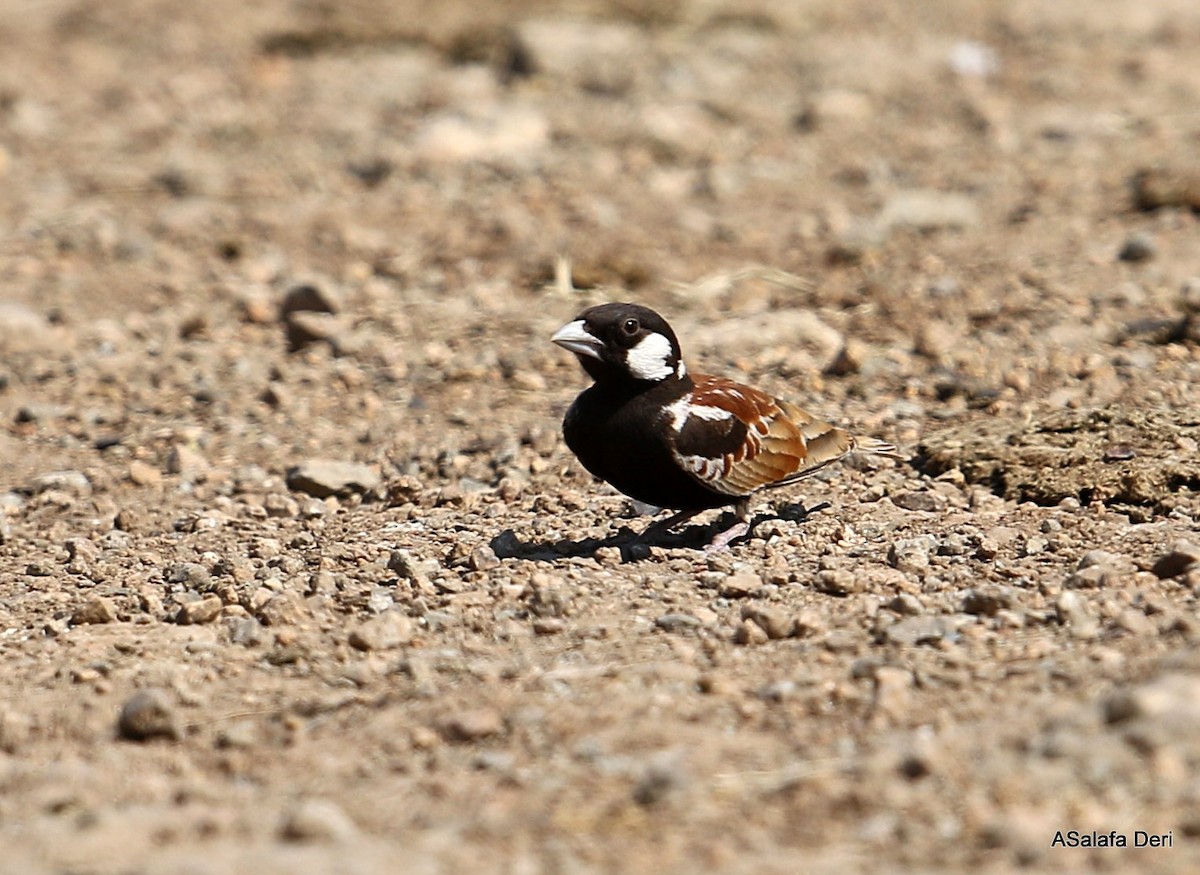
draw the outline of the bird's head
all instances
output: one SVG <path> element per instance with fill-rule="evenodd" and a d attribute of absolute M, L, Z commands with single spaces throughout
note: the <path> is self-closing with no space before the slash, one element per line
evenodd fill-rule
<path fill-rule="evenodd" d="M 677 338 L 665 320 L 650 308 L 631 303 L 607 303 L 587 309 L 574 320 L 561 328 L 550 338 L 553 342 L 575 354 L 583 367 L 596 381 L 647 382 L 654 383 L 685 378 L 686 372 Z"/>

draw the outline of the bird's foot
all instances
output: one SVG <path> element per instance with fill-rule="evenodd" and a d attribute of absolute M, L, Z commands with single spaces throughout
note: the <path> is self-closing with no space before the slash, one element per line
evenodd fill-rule
<path fill-rule="evenodd" d="M 704 549 L 705 553 L 714 553 L 727 550 L 732 542 L 737 539 L 748 535 L 750 531 L 750 523 L 742 521 L 737 523 L 728 529 L 716 535 Z"/>

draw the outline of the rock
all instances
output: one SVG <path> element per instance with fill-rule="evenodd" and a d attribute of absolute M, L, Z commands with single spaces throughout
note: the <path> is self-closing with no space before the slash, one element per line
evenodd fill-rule
<path fill-rule="evenodd" d="M 1172 724 L 1175 728 L 1187 730 L 1189 734 L 1200 732 L 1200 677 L 1191 674 L 1169 673 L 1135 687 L 1120 690 L 1114 693 L 1103 703 L 1104 720 L 1111 725 L 1137 720 L 1149 720 L 1165 724 Z"/>
<path fill-rule="evenodd" d="M 304 311 L 290 314 L 285 321 L 285 334 L 289 351 L 296 352 L 316 343 L 322 342 L 327 343 L 336 351 L 344 347 L 344 340 L 353 323 L 350 319 L 330 313 L 317 313 Z"/>
<path fill-rule="evenodd" d="M 1157 244 L 1152 236 L 1142 233 L 1135 233 L 1127 237 L 1118 253 L 1118 260 L 1134 263 L 1138 263 L 1150 260 L 1157 254 Z"/>
<path fill-rule="evenodd" d="M 339 806 L 330 801 L 318 799 L 307 799 L 299 802 L 284 815 L 279 832 L 281 838 L 286 841 L 301 843 L 330 843 L 351 841 L 357 836 L 358 830 L 354 823 Z"/>
<path fill-rule="evenodd" d="M 824 569 L 817 573 L 814 584 L 814 588 L 823 593 L 840 596 L 861 592 L 865 589 L 866 580 L 847 569 Z"/>
<path fill-rule="evenodd" d="M 531 164 L 550 141 L 550 124 L 545 115 L 535 107 L 510 104 L 483 107 L 469 114 L 454 111 L 431 115 L 417 132 L 413 148 L 419 157 L 434 162 L 457 163 L 484 161 L 502 164 Z"/>
<path fill-rule="evenodd" d="M 938 512 L 945 509 L 948 500 L 940 493 L 927 490 L 923 491 L 908 491 L 891 496 L 892 503 L 905 510 L 923 512 Z"/>
<path fill-rule="evenodd" d="M 486 545 L 482 545 L 473 549 L 468 556 L 468 567 L 474 571 L 486 571 L 491 570 L 500 566 L 501 562 L 497 555 L 491 547 Z"/>
<path fill-rule="evenodd" d="M 71 470 L 49 472 L 36 476 L 25 488 L 31 494 L 36 495 L 49 491 L 63 492 L 70 495 L 81 496 L 90 494 L 92 490 L 91 480 L 82 472 Z"/>
<path fill-rule="evenodd" d="M 897 722 L 906 717 L 911 707 L 913 676 L 909 670 L 896 666 L 881 665 L 874 668 L 872 675 L 873 685 L 872 711 L 871 716 L 872 720 Z"/>
<path fill-rule="evenodd" d="M 186 480 L 197 480 L 208 472 L 208 463 L 200 451 L 186 444 L 174 445 L 168 452 L 165 465 L 167 473 L 180 476 Z"/>
<path fill-rule="evenodd" d="M 1157 634 L 1158 629 L 1154 622 L 1143 611 L 1133 607 L 1129 607 L 1123 610 L 1117 617 L 1114 624 L 1116 628 L 1133 635 L 1146 636 Z"/>
<path fill-rule="evenodd" d="M 365 494 L 378 488 L 382 481 L 375 467 L 359 463 L 327 459 L 310 459 L 292 467 L 287 473 L 287 484 L 289 489 L 320 498 L 335 496 L 345 497 L 352 494 Z"/>
<path fill-rule="evenodd" d="M 897 540 L 890 545 L 887 558 L 889 563 L 899 570 L 911 573 L 921 572 L 928 568 L 931 554 L 936 546 L 933 538 L 926 535 L 914 538 Z"/>
<path fill-rule="evenodd" d="M 961 608 L 964 613 L 987 616 L 995 616 L 999 611 L 1012 609 L 1016 603 L 1016 595 L 1012 588 L 998 585 L 985 585 L 980 587 L 969 589 L 964 594 Z"/>
<path fill-rule="evenodd" d="M 148 688 L 135 693 L 122 705 L 118 719 L 118 733 L 122 738 L 135 741 L 144 741 L 160 738 L 176 740 L 182 737 L 181 727 L 173 704 L 167 692 L 157 688 Z"/>
<path fill-rule="evenodd" d="M 776 640 L 790 637 L 794 633 L 795 627 L 794 619 L 780 608 L 764 605 L 748 604 L 743 606 L 741 613 L 742 619 L 755 623 L 766 633 L 768 639 Z"/>
<path fill-rule="evenodd" d="M 219 616 L 224 606 L 221 598 L 215 595 L 210 595 L 203 598 L 184 602 L 179 608 L 175 615 L 174 622 L 180 625 L 198 625 L 210 623 Z"/>
<path fill-rule="evenodd" d="M 433 593 L 435 589 L 429 575 L 423 567 L 423 563 L 407 551 L 398 549 L 391 552 L 388 563 L 387 568 L 398 576 L 402 582 L 409 584 L 412 588 L 422 592 Z"/>
<path fill-rule="evenodd" d="M 721 595 L 727 598 L 743 598 L 760 589 L 763 585 L 763 579 L 755 572 L 748 569 L 741 569 L 732 574 L 725 576 L 720 585 L 719 590 Z"/>
<path fill-rule="evenodd" d="M 543 636 L 553 635 L 563 633 L 567 628 L 567 620 L 557 617 L 540 617 L 534 619 L 531 625 L 532 630 L 536 635 Z"/>
<path fill-rule="evenodd" d="M 1061 624 L 1070 626 L 1072 636 L 1084 640 L 1093 638 L 1098 634 L 1099 626 L 1097 621 L 1092 615 L 1084 598 L 1077 592 L 1073 590 L 1064 590 L 1055 601 L 1055 608 L 1057 619 Z"/>
<path fill-rule="evenodd" d="M 738 645 L 755 645 L 764 643 L 769 639 L 766 631 L 758 624 L 747 618 L 741 622 L 735 630 L 732 639 Z"/>
<path fill-rule="evenodd" d="M 182 585 L 185 589 L 204 593 L 212 588 L 212 575 L 206 567 L 198 563 L 179 563 L 168 568 L 164 576 L 168 583 Z"/>
<path fill-rule="evenodd" d="M 464 711 L 450 716 L 439 723 L 438 727 L 442 736 L 450 742 L 470 742 L 502 734 L 505 728 L 501 714 L 495 709 L 484 707 Z"/>
<path fill-rule="evenodd" d="M 684 632 L 696 629 L 702 625 L 700 620 L 688 613 L 671 612 L 656 618 L 654 625 L 661 630 L 672 633 Z"/>
<path fill-rule="evenodd" d="M 129 466 L 129 479 L 137 486 L 154 486 L 160 484 L 162 480 L 162 473 L 158 468 L 140 460 L 133 460 Z"/>
<path fill-rule="evenodd" d="M 515 26 L 513 51 L 525 59 L 525 67 L 533 74 L 561 80 L 589 92 L 611 95 L 623 95 L 634 85 L 636 65 L 631 63 L 632 58 L 644 57 L 649 50 L 646 33 L 631 23 L 620 21 L 588 20 L 564 17 L 528 18 Z"/>
<path fill-rule="evenodd" d="M 270 598 L 257 610 L 256 617 L 266 625 L 275 627 L 295 625 L 303 621 L 309 614 L 309 609 L 303 598 L 295 592 L 285 591 Z"/>
<path fill-rule="evenodd" d="M 341 296 L 328 283 L 302 282 L 289 288 L 280 303 L 279 314 L 280 321 L 285 321 L 294 313 L 309 312 L 332 314 L 337 313 L 342 309 Z"/>
<path fill-rule="evenodd" d="M 1196 168 L 1194 160 L 1170 166 L 1160 166 L 1140 169 L 1131 180 L 1134 204 L 1137 209 L 1147 211 L 1167 207 L 1186 207 L 1200 212 L 1200 169 Z"/>
<path fill-rule="evenodd" d="M 1200 546 L 1187 542 L 1180 542 L 1169 552 L 1159 557 L 1152 566 L 1151 571 L 1160 579 L 1172 578 L 1185 574 L 1200 563 Z"/>
<path fill-rule="evenodd" d="M 798 130 L 808 132 L 824 129 L 836 124 L 856 123 L 867 119 L 873 111 L 873 104 L 868 96 L 860 92 L 841 89 L 831 89 L 815 93 L 796 116 L 793 123 Z"/>
<path fill-rule="evenodd" d="M 91 595 L 73 611 L 70 621 L 72 625 L 105 624 L 116 621 L 117 617 L 115 607 L 109 599 L 98 595 Z"/>
<path fill-rule="evenodd" d="M 884 234 L 898 228 L 909 228 L 924 232 L 948 229 L 965 229 L 978 224 L 980 218 L 978 209 L 974 201 L 966 195 L 928 190 L 909 190 L 896 193 L 888 199 L 875 220 L 875 227 Z"/>
<path fill-rule="evenodd" d="M 377 651 L 397 648 L 412 641 L 414 634 L 413 621 L 407 616 L 392 608 L 364 622 L 350 632 L 348 640 L 350 645 L 358 650 L 369 651 Z"/>
<path fill-rule="evenodd" d="M 893 644 L 904 646 L 935 643 L 956 634 L 956 629 L 945 617 L 937 615 L 924 615 L 903 619 L 885 628 L 884 635 L 885 640 Z"/>

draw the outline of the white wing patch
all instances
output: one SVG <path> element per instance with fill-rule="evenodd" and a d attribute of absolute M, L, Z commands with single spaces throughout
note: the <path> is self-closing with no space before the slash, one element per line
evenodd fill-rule
<path fill-rule="evenodd" d="M 668 338 L 658 333 L 650 333 L 626 352 L 626 363 L 631 374 L 637 379 L 651 381 L 662 380 L 674 374 L 674 370 L 669 363 L 672 356 L 671 344 Z"/>
<path fill-rule="evenodd" d="M 692 403 L 689 397 L 684 397 L 673 403 L 665 409 L 672 428 L 678 434 L 682 432 L 689 418 L 693 416 L 706 421 L 719 421 L 732 418 L 734 414 L 730 411 L 718 407 L 705 405 L 696 405 Z"/>

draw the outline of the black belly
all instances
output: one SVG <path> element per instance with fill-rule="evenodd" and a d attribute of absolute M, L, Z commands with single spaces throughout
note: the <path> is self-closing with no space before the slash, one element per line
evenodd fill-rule
<path fill-rule="evenodd" d="M 648 393 L 626 397 L 600 391 L 594 386 L 580 395 L 567 414 L 563 425 L 565 442 L 587 470 L 629 497 L 648 504 L 676 510 L 697 510 L 732 505 L 738 498 L 709 489 L 677 466 L 666 443 L 664 431 L 656 426 L 662 408 L 661 401 Z"/>

